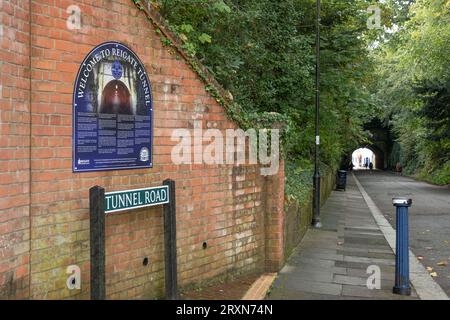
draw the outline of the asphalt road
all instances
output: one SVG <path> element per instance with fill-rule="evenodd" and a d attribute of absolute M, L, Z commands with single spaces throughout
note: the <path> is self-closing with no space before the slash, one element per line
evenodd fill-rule
<path fill-rule="evenodd" d="M 438 276 L 434 278 L 450 297 L 450 191 L 449 187 L 436 186 L 398 175 L 389 172 L 360 170 L 354 172 L 361 184 L 391 224 L 395 229 L 395 208 L 392 204 L 392 197 L 403 196 L 413 199 L 412 206 L 409 210 L 410 247 L 415 255 L 423 257 L 422 264 L 426 267 L 432 267 Z M 446 262 L 447 266 L 438 266 L 439 262 Z"/>

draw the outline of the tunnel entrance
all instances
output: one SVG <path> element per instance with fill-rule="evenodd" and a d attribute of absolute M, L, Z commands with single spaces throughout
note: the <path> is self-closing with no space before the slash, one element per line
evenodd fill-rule
<path fill-rule="evenodd" d="M 351 158 L 351 161 L 355 170 L 364 169 L 368 169 L 371 162 L 374 169 L 378 169 L 383 170 L 386 168 L 385 163 L 385 159 L 383 151 L 374 145 L 366 145 L 368 146 L 363 146 L 353 151 Z"/>
<path fill-rule="evenodd" d="M 395 167 L 395 162 L 393 165 L 390 156 L 393 144 L 393 138 L 389 126 L 377 119 L 373 119 L 371 122 L 364 125 L 364 130 L 368 132 L 368 139 L 364 142 L 355 143 L 352 149 L 349 148 L 341 160 L 340 167 L 341 169 L 348 170 L 353 164 L 353 168 L 360 168 L 359 160 L 354 164 L 354 157 L 353 153 L 359 149 L 367 149 L 373 153 L 373 155 L 368 152 L 365 158 L 369 156 L 369 160 L 373 156 L 373 165 L 375 169 L 384 170 L 390 168 Z M 364 160 L 362 156 L 361 164 L 364 169 Z"/>
<path fill-rule="evenodd" d="M 375 155 L 373 151 L 367 148 L 359 148 L 352 153 L 352 159 L 353 169 L 358 170 L 365 169 L 369 169 L 369 165 L 371 162 L 374 168 L 376 164 L 376 159 Z"/>

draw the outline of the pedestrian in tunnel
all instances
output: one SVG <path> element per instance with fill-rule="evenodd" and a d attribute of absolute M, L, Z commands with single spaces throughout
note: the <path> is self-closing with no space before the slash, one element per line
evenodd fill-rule
<path fill-rule="evenodd" d="M 369 166 L 370 171 L 374 170 L 373 169 L 373 163 L 371 162 L 370 161 Z"/>
<path fill-rule="evenodd" d="M 402 173 L 402 164 L 401 166 L 400 162 L 397 162 L 396 166 L 396 170 L 397 174 L 401 175 Z"/>

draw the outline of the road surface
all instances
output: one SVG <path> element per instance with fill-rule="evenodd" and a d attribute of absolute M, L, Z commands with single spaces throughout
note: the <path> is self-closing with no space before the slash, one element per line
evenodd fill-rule
<path fill-rule="evenodd" d="M 426 267 L 430 267 L 438 274 L 434 279 L 450 297 L 450 191 L 449 187 L 436 186 L 388 172 L 359 170 L 354 172 L 363 187 L 394 228 L 395 228 L 395 208 L 392 204 L 392 198 L 398 196 L 405 196 L 414 200 L 409 212 L 410 248 L 416 256 L 423 257 L 422 264 Z M 439 266 L 438 264 L 447 264 Z"/>

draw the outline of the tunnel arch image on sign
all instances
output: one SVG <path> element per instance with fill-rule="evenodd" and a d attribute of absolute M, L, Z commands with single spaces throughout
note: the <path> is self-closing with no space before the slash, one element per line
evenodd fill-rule
<path fill-rule="evenodd" d="M 97 46 L 87 54 L 81 64 L 75 81 L 73 97 L 73 150 L 72 162 L 73 172 L 99 171 L 141 168 L 149 168 L 153 167 L 152 158 L 153 128 L 153 101 L 150 81 L 144 66 L 136 54 L 124 44 L 112 41 L 103 43 Z"/>

